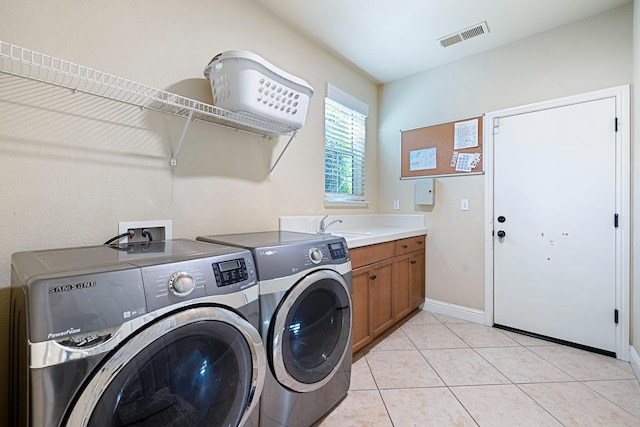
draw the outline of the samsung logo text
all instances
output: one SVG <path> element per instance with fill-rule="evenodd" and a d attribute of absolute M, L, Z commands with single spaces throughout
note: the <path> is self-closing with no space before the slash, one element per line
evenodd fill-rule
<path fill-rule="evenodd" d="M 92 288 L 97 286 L 97 281 L 88 281 L 86 282 L 81 282 L 72 284 L 62 285 L 56 286 L 49 288 L 49 294 L 53 294 L 81 289 Z"/>

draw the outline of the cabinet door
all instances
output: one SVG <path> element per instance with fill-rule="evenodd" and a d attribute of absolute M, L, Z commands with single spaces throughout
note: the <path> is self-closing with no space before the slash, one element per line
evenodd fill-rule
<path fill-rule="evenodd" d="M 412 309 L 417 307 L 425 301 L 425 250 L 421 250 L 412 253 L 409 262 L 410 268 L 409 272 L 410 294 L 410 305 Z"/>
<path fill-rule="evenodd" d="M 353 319 L 352 323 L 353 351 L 355 352 L 359 350 L 371 341 L 371 336 L 369 332 L 368 305 L 369 293 L 369 279 L 370 273 L 368 267 L 363 267 L 352 270 L 353 298 Z"/>
<path fill-rule="evenodd" d="M 401 255 L 424 249 L 425 247 L 426 235 L 424 236 L 418 236 L 395 241 L 395 255 Z"/>
<path fill-rule="evenodd" d="M 395 256 L 396 246 L 395 242 L 388 242 L 350 249 L 349 251 L 352 267 L 354 269 L 367 265 L 373 264 L 391 258 Z"/>
<path fill-rule="evenodd" d="M 371 273 L 370 278 L 369 299 L 369 323 L 371 336 L 374 337 L 382 333 L 394 323 L 393 310 L 393 297 L 392 292 L 393 286 L 393 282 L 395 278 L 394 259 L 373 264 L 370 268 Z"/>
<path fill-rule="evenodd" d="M 394 318 L 399 319 L 410 313 L 413 309 L 413 292 L 411 278 L 412 266 L 411 262 L 413 258 L 411 255 L 404 255 L 396 258 L 396 280 L 394 286 Z"/>

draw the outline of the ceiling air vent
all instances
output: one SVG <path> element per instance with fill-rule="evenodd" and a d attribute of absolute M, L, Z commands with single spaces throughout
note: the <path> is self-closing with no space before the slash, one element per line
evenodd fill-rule
<path fill-rule="evenodd" d="M 489 32 L 489 29 L 486 21 L 448 36 L 438 39 L 442 47 L 447 47 L 452 45 L 469 39 Z"/>

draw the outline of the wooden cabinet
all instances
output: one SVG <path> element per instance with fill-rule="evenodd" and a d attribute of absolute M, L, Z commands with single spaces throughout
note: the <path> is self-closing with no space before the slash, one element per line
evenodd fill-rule
<path fill-rule="evenodd" d="M 425 235 L 411 238 L 351 249 L 350 254 L 352 266 L 353 296 L 353 352 L 358 351 L 386 331 L 398 321 L 416 308 L 424 301 L 425 289 Z"/>
<path fill-rule="evenodd" d="M 396 258 L 396 283 L 394 289 L 394 305 L 396 316 L 397 318 L 401 318 L 408 314 L 413 310 L 410 286 L 411 279 L 410 276 L 413 257 L 410 255 L 404 255 Z"/>
<path fill-rule="evenodd" d="M 410 288 L 411 304 L 413 307 L 417 307 L 425 302 L 426 286 L 425 263 L 426 265 L 425 254 L 425 249 L 417 251 L 412 254 L 410 274 Z"/>
<path fill-rule="evenodd" d="M 395 297 L 394 305 L 395 309 L 395 318 L 400 319 L 408 314 L 425 301 L 425 250 L 420 250 L 409 254 L 398 257 L 396 261 L 396 282 L 394 287 Z"/>
<path fill-rule="evenodd" d="M 395 275 L 394 262 L 392 259 L 372 264 L 369 273 L 369 298 L 368 302 L 369 320 L 369 329 L 373 337 L 378 336 L 392 325 L 394 321 L 393 296 L 393 287 Z"/>
<path fill-rule="evenodd" d="M 394 288 L 394 319 L 399 320 L 411 312 L 417 307 L 425 301 L 425 294 L 425 236 L 405 239 L 396 241 L 396 280 Z"/>
<path fill-rule="evenodd" d="M 426 236 L 418 236 L 395 241 L 395 255 L 400 255 L 420 250 L 424 250 L 426 241 Z"/>
<path fill-rule="evenodd" d="M 353 346 L 354 350 L 362 348 L 372 340 L 369 328 L 369 319 L 368 315 L 369 311 L 368 305 L 369 295 L 369 270 L 365 267 L 357 268 L 352 270 L 353 296 L 353 312 L 352 328 Z"/>
<path fill-rule="evenodd" d="M 391 326 L 394 322 L 393 293 L 393 285 L 395 273 L 393 258 L 366 266 L 354 269 L 352 275 L 354 293 L 353 304 L 353 346 L 358 349 L 363 347 Z"/>

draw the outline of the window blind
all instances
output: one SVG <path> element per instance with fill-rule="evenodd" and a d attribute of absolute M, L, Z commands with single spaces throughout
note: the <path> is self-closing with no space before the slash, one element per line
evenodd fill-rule
<path fill-rule="evenodd" d="M 347 200 L 359 201 L 364 200 L 364 179 L 366 127 L 366 115 L 330 98 L 326 98 L 325 103 L 325 198 L 329 200 Z"/>

